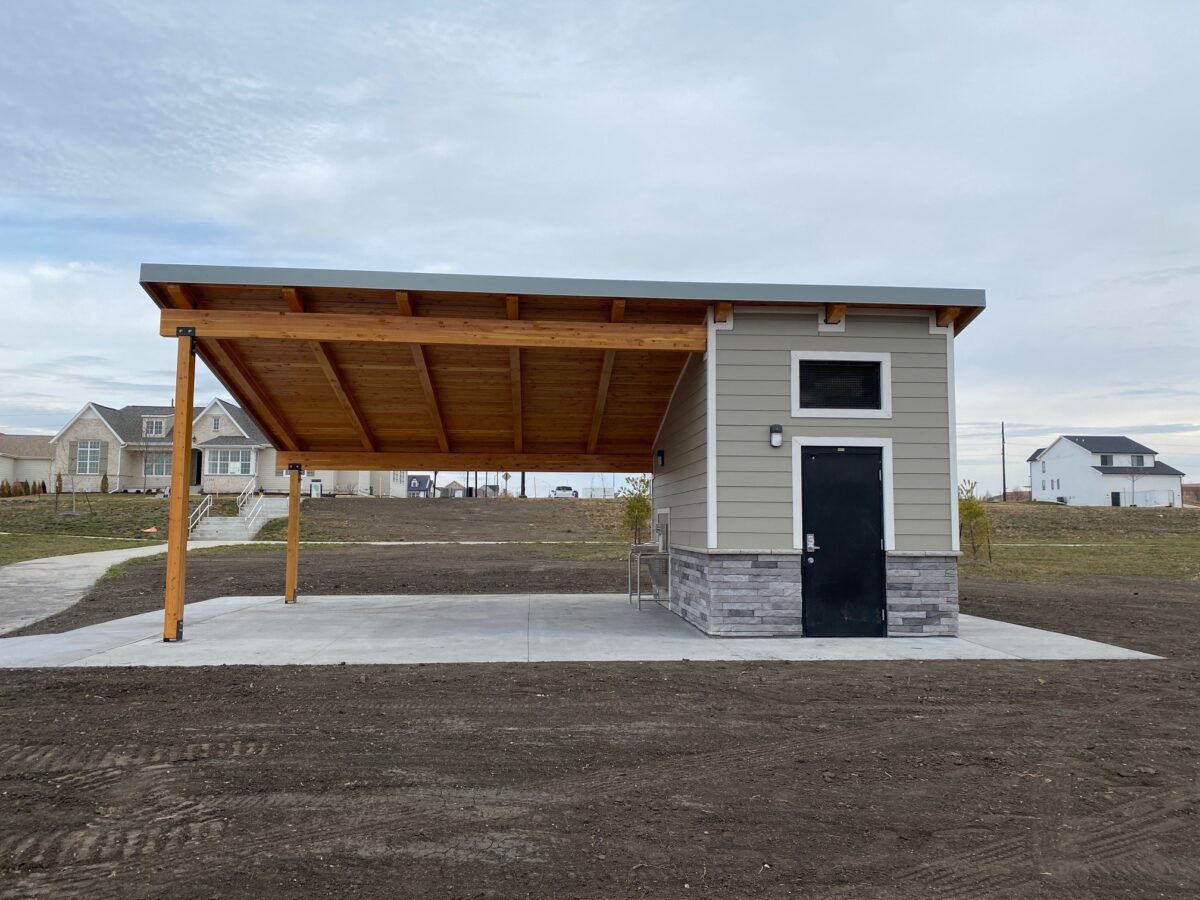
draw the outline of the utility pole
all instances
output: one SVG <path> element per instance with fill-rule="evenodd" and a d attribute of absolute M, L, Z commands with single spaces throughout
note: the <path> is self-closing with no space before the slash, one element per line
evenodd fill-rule
<path fill-rule="evenodd" d="M 1006 471 L 1006 451 L 1005 424 L 1002 420 L 1001 427 L 1002 451 L 1002 488 L 1003 502 L 1007 502 Z"/>
<path fill-rule="evenodd" d="M 520 474 L 520 498 L 524 499 L 527 497 L 526 492 L 526 474 L 523 470 Z"/>

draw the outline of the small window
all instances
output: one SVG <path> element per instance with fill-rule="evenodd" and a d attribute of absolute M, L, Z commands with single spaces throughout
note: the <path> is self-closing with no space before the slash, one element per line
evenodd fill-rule
<path fill-rule="evenodd" d="M 1101 454 L 1100 459 L 1100 466 L 1113 466 L 1113 456 L 1110 454 Z"/>
<path fill-rule="evenodd" d="M 216 432 L 220 431 L 221 422 L 221 418 L 218 416 L 213 416 L 212 421 L 212 431 Z"/>
<path fill-rule="evenodd" d="M 1041 488 L 1043 491 L 1046 490 L 1046 482 L 1043 478 L 1041 485 Z"/>
<path fill-rule="evenodd" d="M 171 457 L 169 453 L 146 453 L 144 463 L 144 475 L 149 476 L 169 476 L 171 473 Z"/>
<path fill-rule="evenodd" d="M 77 449 L 76 474 L 85 475 L 95 475 L 100 474 L 99 464 L 100 460 L 100 441 L 79 441 Z"/>
<path fill-rule="evenodd" d="M 793 356 L 793 416 L 800 417 L 891 418 L 890 380 L 890 355 L 885 353 L 794 351 Z"/>
<path fill-rule="evenodd" d="M 1041 469 L 1042 473 L 1045 473 L 1046 469 L 1045 467 L 1046 465 L 1044 461 L 1041 464 Z"/>
<path fill-rule="evenodd" d="M 143 420 L 144 424 L 144 436 L 156 437 L 164 435 L 164 420 L 157 418 L 149 418 Z"/>
<path fill-rule="evenodd" d="M 1141 467 L 1145 465 L 1144 459 L 1144 455 L 1131 455 L 1131 466 L 1137 467 Z"/>

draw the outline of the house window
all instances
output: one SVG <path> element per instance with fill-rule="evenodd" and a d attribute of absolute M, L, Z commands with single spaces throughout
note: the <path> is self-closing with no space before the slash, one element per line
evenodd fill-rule
<path fill-rule="evenodd" d="M 220 432 L 221 420 L 220 416 L 212 416 L 212 431 L 216 432 Z"/>
<path fill-rule="evenodd" d="M 1045 467 L 1046 465 L 1044 461 L 1041 464 L 1041 469 L 1042 473 L 1045 473 L 1046 468 Z"/>
<path fill-rule="evenodd" d="M 144 463 L 144 476 L 169 476 L 171 473 L 171 455 L 168 453 L 146 453 Z"/>
<path fill-rule="evenodd" d="M 1100 459 L 1100 466 L 1113 466 L 1113 456 L 1110 454 L 1101 454 Z"/>
<path fill-rule="evenodd" d="M 1046 481 L 1043 479 L 1041 483 L 1041 488 L 1043 491 L 1046 490 Z"/>
<path fill-rule="evenodd" d="M 248 450 L 210 450 L 205 454 L 206 463 L 205 474 L 214 475 L 250 475 L 252 467 L 252 452 Z"/>
<path fill-rule="evenodd" d="M 1145 465 L 1144 459 L 1144 455 L 1131 455 L 1131 466 L 1137 467 L 1141 467 Z"/>
<path fill-rule="evenodd" d="M 793 351 L 792 356 L 792 415 L 796 417 L 891 418 L 891 405 L 890 353 L 862 353 L 839 351 Z"/>
<path fill-rule="evenodd" d="M 79 441 L 77 451 L 76 474 L 85 475 L 95 475 L 100 474 L 100 451 L 101 441 L 90 440 L 92 441 Z"/>
<path fill-rule="evenodd" d="M 164 435 L 164 419 L 149 418 L 144 420 L 144 436 L 153 437 L 158 437 Z"/>

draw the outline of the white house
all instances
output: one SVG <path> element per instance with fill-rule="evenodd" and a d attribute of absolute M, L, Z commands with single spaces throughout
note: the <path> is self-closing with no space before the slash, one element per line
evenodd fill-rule
<path fill-rule="evenodd" d="M 1182 506 L 1182 472 L 1157 459 L 1155 451 L 1124 436 L 1101 435 L 1091 436 L 1067 435 L 1058 438 L 1046 448 L 1039 448 L 1028 458 L 1033 500 L 1056 502 L 1077 506 Z"/>
<path fill-rule="evenodd" d="M 53 457 L 47 479 L 62 474 L 64 490 L 99 492 L 102 478 L 107 475 L 109 492 L 164 491 L 170 484 L 174 408 L 169 406 L 128 406 L 117 409 L 89 402 L 49 441 Z M 190 482 L 192 492 L 237 494 L 249 486 L 270 493 L 288 491 L 287 473 L 276 467 L 274 448 L 245 410 L 229 401 L 215 399 L 194 414 Z M 320 479 L 325 493 L 407 497 L 407 473 L 383 471 L 305 471 L 301 487 L 306 493 L 314 479 Z"/>
<path fill-rule="evenodd" d="M 51 462 L 53 452 L 48 435 L 10 435 L 0 433 L 0 481 L 19 482 L 46 482 L 49 489 Z"/>

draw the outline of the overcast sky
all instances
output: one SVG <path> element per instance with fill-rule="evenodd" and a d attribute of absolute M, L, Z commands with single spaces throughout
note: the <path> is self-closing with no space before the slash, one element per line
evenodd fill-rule
<path fill-rule="evenodd" d="M 1009 422 L 1009 485 L 1027 482 L 1026 455 L 1058 433 L 1120 433 L 1133 436 L 1200 481 L 1200 55 L 1200 6 L 1194 3 L 682 3 L 239 2 L 235 4 L 45 1 L 6 5 L 0 47 L 0 432 L 54 431 L 84 403 L 168 403 L 174 349 L 157 335 L 155 310 L 136 282 L 141 261 L 575 276 L 936 286 L 986 288 L 989 308 L 956 342 L 960 475 L 999 489 L 999 422 Z M 197 397 L 220 391 L 205 372 Z"/>

